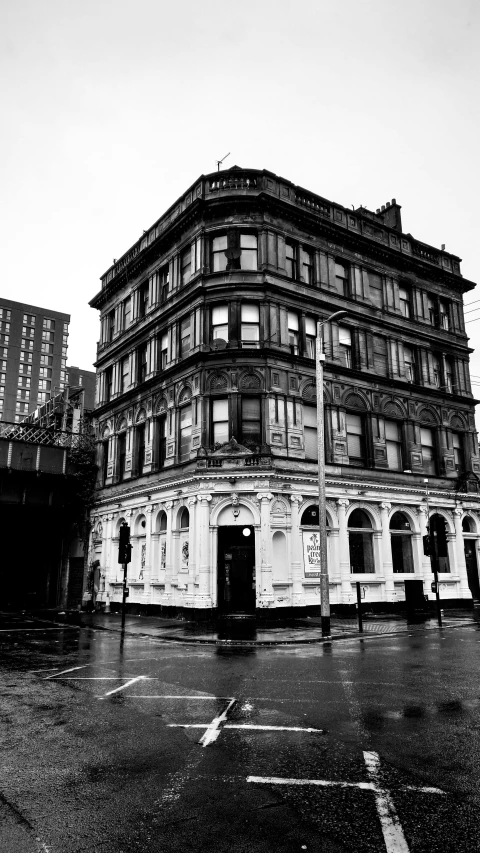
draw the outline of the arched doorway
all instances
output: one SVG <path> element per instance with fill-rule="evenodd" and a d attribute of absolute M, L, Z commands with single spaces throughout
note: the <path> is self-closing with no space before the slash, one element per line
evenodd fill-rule
<path fill-rule="evenodd" d="M 480 583 L 478 570 L 477 553 L 477 535 L 474 522 L 472 518 L 465 516 L 462 521 L 462 528 L 463 532 L 465 560 L 469 587 L 473 598 L 476 602 L 480 600 Z"/>
<path fill-rule="evenodd" d="M 350 559 L 351 572 L 356 574 L 371 573 L 375 572 L 373 549 L 373 532 L 371 520 L 367 513 L 363 510 L 359 509 L 354 509 L 350 515 L 348 520 Z"/>
<path fill-rule="evenodd" d="M 391 545 L 392 553 L 393 573 L 414 573 L 411 526 L 408 518 L 405 513 L 398 511 L 393 514 L 390 523 Z"/>
<path fill-rule="evenodd" d="M 218 555 L 217 566 L 218 612 L 225 614 L 254 614 L 256 605 L 255 554 L 255 533 L 252 514 L 248 508 L 237 504 L 225 507 L 220 513 L 218 519 Z"/>

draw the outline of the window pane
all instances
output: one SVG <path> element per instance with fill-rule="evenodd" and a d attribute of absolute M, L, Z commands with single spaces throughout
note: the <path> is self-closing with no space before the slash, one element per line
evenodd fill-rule
<path fill-rule="evenodd" d="M 227 249 L 228 244 L 226 235 L 221 235 L 223 236 L 214 237 L 212 242 L 213 252 L 224 251 Z"/>
<path fill-rule="evenodd" d="M 228 399 L 223 399 L 221 400 L 213 400 L 213 417 L 214 421 L 219 421 L 228 420 Z"/>
<path fill-rule="evenodd" d="M 351 330 L 344 327 L 339 327 L 339 344 L 346 346 L 351 346 Z"/>
<path fill-rule="evenodd" d="M 353 414 L 347 413 L 346 418 L 347 432 L 359 435 L 362 435 L 362 424 L 361 417 Z"/>
<path fill-rule="evenodd" d="M 242 324 L 242 340 L 247 341 L 259 341 L 259 329 L 258 325 Z"/>
<path fill-rule="evenodd" d="M 305 320 L 305 324 L 306 334 L 311 336 L 315 336 L 316 338 L 316 325 L 315 321 L 311 318 L 307 317 Z"/>
<path fill-rule="evenodd" d="M 385 435 L 386 439 L 394 441 L 398 441 L 400 438 L 400 432 L 398 424 L 395 422 L 389 421 L 385 421 Z"/>
<path fill-rule="evenodd" d="M 424 445 L 433 447 L 433 434 L 432 430 L 425 428 L 421 428 L 421 444 Z"/>
<path fill-rule="evenodd" d="M 299 323 L 298 316 L 295 312 L 288 312 L 288 328 L 291 330 L 298 331 L 299 327 Z"/>
<path fill-rule="evenodd" d="M 243 304 L 241 307 L 241 316 L 242 322 L 259 322 L 259 306 L 251 304 Z"/>
<path fill-rule="evenodd" d="M 228 305 L 220 305 L 212 308 L 212 325 L 224 324 L 228 323 Z"/>
<path fill-rule="evenodd" d="M 240 245 L 242 248 L 255 249 L 257 248 L 257 239 L 256 235 L 244 234 L 240 234 Z"/>
<path fill-rule="evenodd" d="M 303 411 L 304 425 L 308 427 L 317 427 L 317 411 L 316 407 L 308 406 L 304 406 Z"/>

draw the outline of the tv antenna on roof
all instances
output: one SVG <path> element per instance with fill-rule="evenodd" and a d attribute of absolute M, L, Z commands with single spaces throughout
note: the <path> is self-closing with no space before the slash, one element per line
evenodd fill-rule
<path fill-rule="evenodd" d="M 223 159 L 214 161 L 217 163 L 218 171 L 220 171 L 220 166 L 227 157 L 230 156 L 230 152 L 228 152 L 227 155 L 225 155 Z"/>

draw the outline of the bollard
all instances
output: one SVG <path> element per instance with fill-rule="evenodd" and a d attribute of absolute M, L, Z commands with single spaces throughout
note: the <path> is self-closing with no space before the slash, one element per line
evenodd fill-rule
<path fill-rule="evenodd" d="M 109 593 L 106 593 L 106 601 L 105 606 L 104 613 L 110 613 L 110 598 Z"/>

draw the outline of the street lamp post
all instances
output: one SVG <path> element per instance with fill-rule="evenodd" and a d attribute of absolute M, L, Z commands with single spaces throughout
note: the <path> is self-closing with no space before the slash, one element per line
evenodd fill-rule
<path fill-rule="evenodd" d="M 322 637 L 330 636 L 330 615 L 329 582 L 327 560 L 326 500 L 325 479 L 324 423 L 323 362 L 325 358 L 323 350 L 323 327 L 325 323 L 346 314 L 346 311 L 342 310 L 334 313 L 321 322 L 317 322 L 316 351 L 317 428 L 318 456 L 318 485 L 319 507 L 319 534 L 320 568 L 321 623 Z"/>

